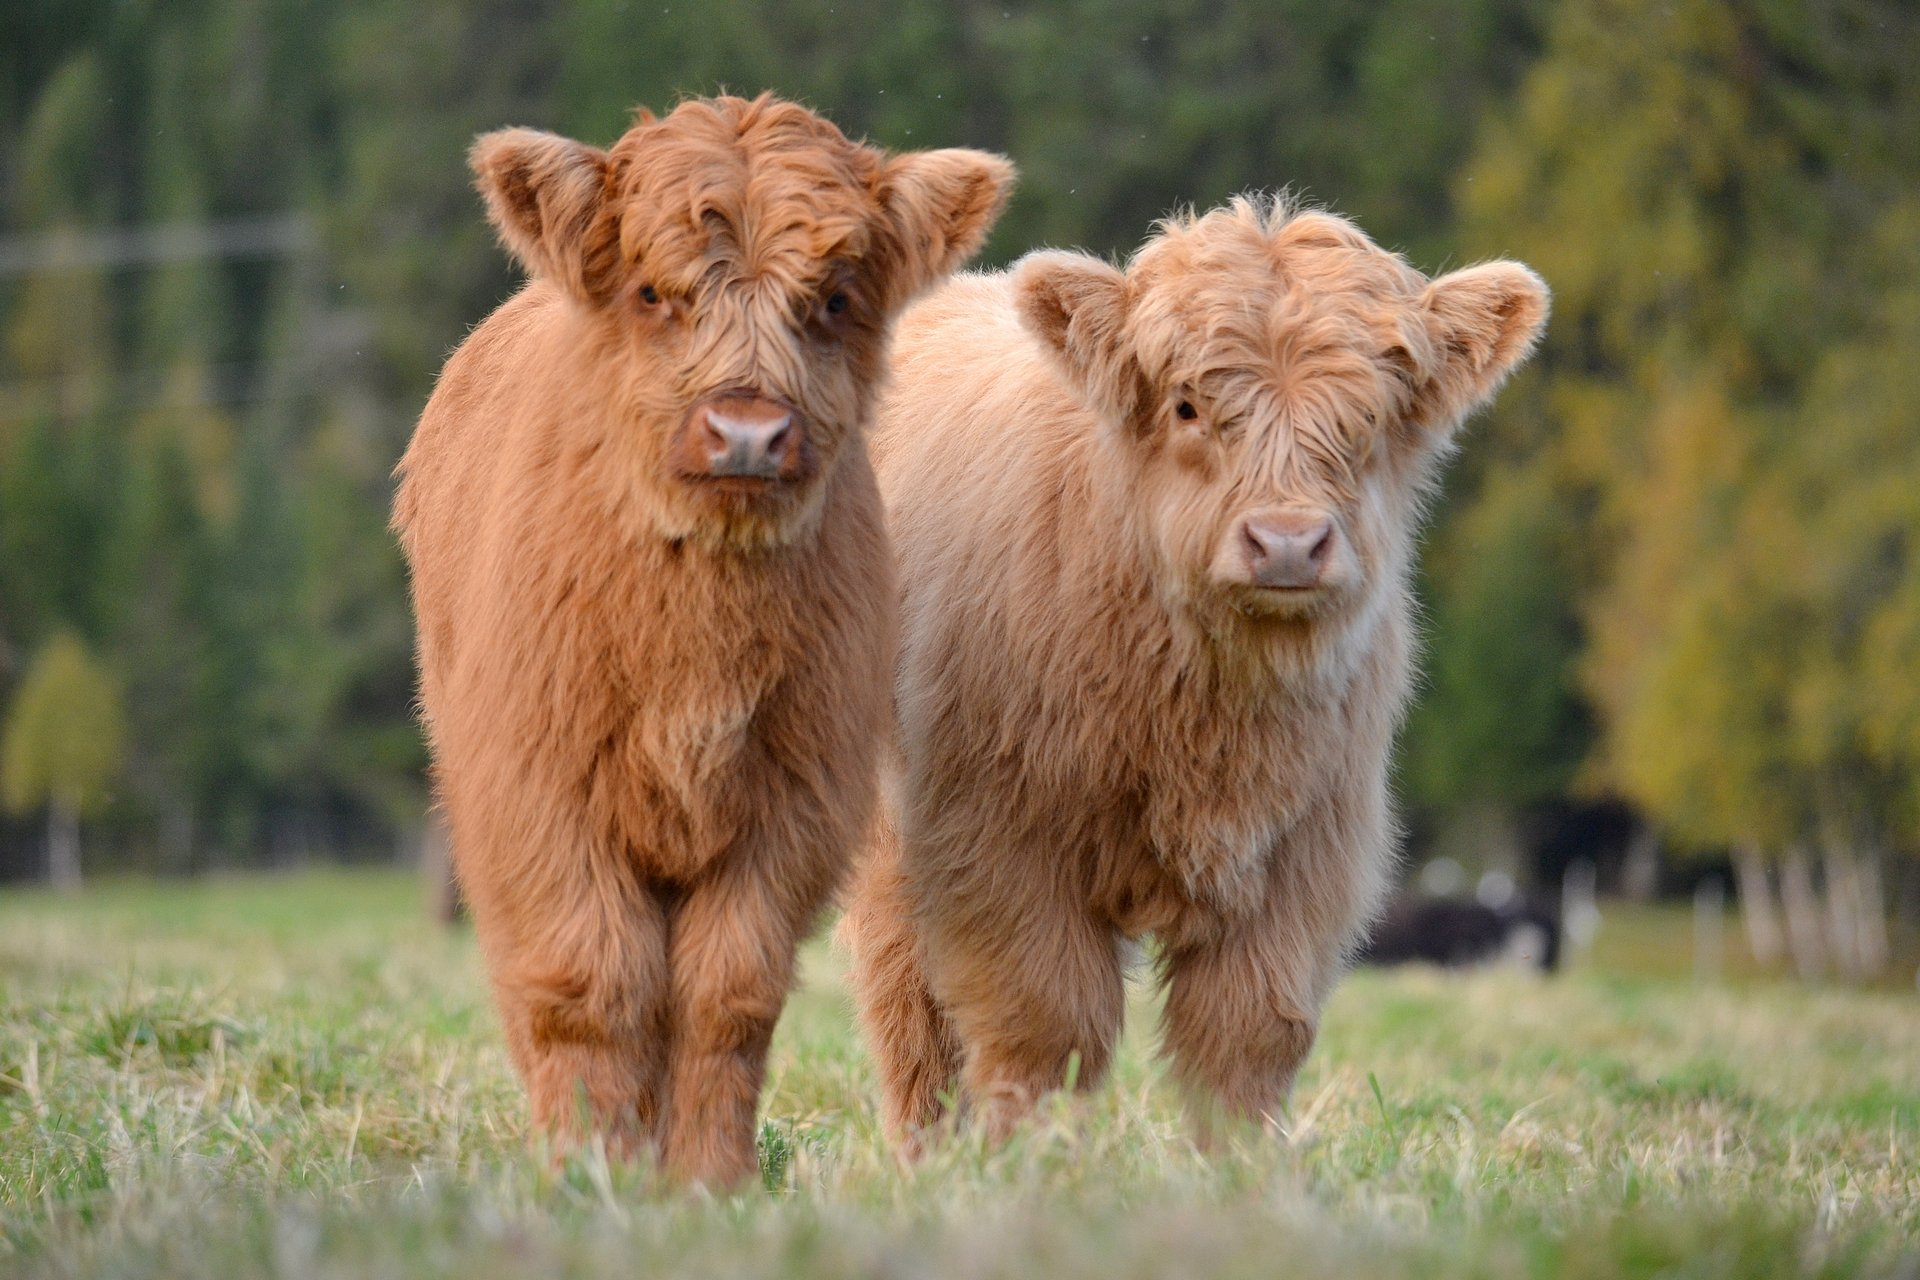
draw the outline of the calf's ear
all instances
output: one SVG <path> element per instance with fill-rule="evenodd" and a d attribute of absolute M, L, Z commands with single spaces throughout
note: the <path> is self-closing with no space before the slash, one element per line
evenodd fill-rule
<path fill-rule="evenodd" d="M 1016 179 L 1013 163 L 1000 155 L 970 149 L 958 148 L 906 153 L 890 159 L 883 173 L 881 198 L 891 220 L 902 258 L 891 286 L 898 306 L 969 261 L 979 251 L 1010 196 Z"/>
<path fill-rule="evenodd" d="M 490 218 L 504 246 L 531 274 L 555 282 L 584 301 L 599 302 L 612 281 L 618 246 L 613 219 L 604 216 L 609 159 L 605 151 L 550 133 L 516 128 L 481 135 L 468 156 Z"/>
<path fill-rule="evenodd" d="M 1415 383 L 1414 420 L 1428 428 L 1449 434 L 1465 416 L 1487 403 L 1530 353 L 1543 333 L 1550 308 L 1549 290 L 1539 275 L 1520 263 L 1497 261 L 1453 272 L 1430 283 L 1417 304 L 1423 335 L 1393 353 L 1405 361 Z"/>
<path fill-rule="evenodd" d="M 1106 262 L 1082 253 L 1043 250 L 1023 257 L 1011 272 L 1016 306 L 1021 322 L 1056 359 L 1069 382 L 1099 411 L 1127 425 L 1139 419 L 1149 387 L 1134 356 L 1125 331 L 1131 298 L 1125 274 Z"/>

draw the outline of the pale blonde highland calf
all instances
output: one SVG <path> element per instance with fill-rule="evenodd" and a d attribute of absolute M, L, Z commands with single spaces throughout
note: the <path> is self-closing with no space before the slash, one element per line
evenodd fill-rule
<path fill-rule="evenodd" d="M 421 701 L 460 882 L 470 903 L 513 1059 L 529 1090 L 536 1127 L 566 1142 L 597 1131 L 620 1156 L 652 1149 L 674 1175 L 711 1184 L 736 1184 L 755 1173 L 754 1121 L 768 1042 L 792 980 L 795 947 L 839 881 L 870 822 L 895 635 L 895 594 L 881 508 L 864 442 L 896 313 L 978 249 L 1009 192 L 1011 166 L 970 150 L 885 155 L 792 103 L 722 99 L 684 103 L 663 120 L 645 114 L 610 151 L 523 129 L 481 137 L 471 156 L 495 227 L 534 280 L 475 330 L 449 361 L 403 461 L 394 519 L 410 564 L 419 631 Z"/>
<path fill-rule="evenodd" d="M 896 696 L 900 808 L 858 874 L 846 924 L 862 1021 L 881 1068 L 887 1131 L 912 1148 L 951 1084 L 999 1135 L 1078 1062 L 1082 1087 L 1102 1078 L 1122 1020 L 1122 941 L 1154 934 L 1167 990 L 1163 1042 L 1206 1135 L 1215 1118 L 1272 1119 L 1314 1040 L 1321 1007 L 1381 897 L 1393 857 L 1387 762 L 1408 691 L 1413 635 L 1409 582 L 1422 507 L 1462 417 L 1488 400 L 1538 339 L 1549 307 L 1545 285 L 1523 265 L 1493 262 L 1430 281 L 1338 217 L 1247 198 L 1166 224 L 1123 271 L 1082 254 L 1038 252 L 1005 274 L 958 277 L 902 320 L 873 447 L 904 589 Z"/>

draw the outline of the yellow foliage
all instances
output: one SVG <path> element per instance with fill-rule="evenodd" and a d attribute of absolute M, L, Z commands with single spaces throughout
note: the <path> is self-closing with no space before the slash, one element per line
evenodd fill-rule
<path fill-rule="evenodd" d="M 1547 422 L 1530 426 L 1531 465 L 1555 476 L 1588 551 L 1589 577 L 1570 586 L 1588 630 L 1579 673 L 1599 726 L 1584 780 L 1630 800 L 1684 841 L 1782 846 L 1841 811 L 1856 827 L 1920 829 L 1920 357 L 1920 202 L 1892 181 L 1876 190 L 1852 176 L 1856 150 L 1911 145 L 1900 114 L 1915 112 L 1913 89 L 1871 80 L 1873 45 L 1822 46 L 1808 19 L 1709 0 L 1567 0 L 1507 119 L 1494 123 L 1458 192 L 1474 247 L 1532 261 L 1555 289 L 1555 321 L 1542 358 Z M 1797 74 L 1859 84 L 1822 99 L 1768 62 L 1803 57 L 1814 47 L 1829 61 Z"/>
<path fill-rule="evenodd" d="M 82 641 L 69 631 L 54 635 L 39 651 L 16 692 L 0 742 L 0 797 L 12 811 L 20 814 L 57 798 L 83 816 L 97 811 L 105 803 L 122 764 L 127 729 L 118 688 L 111 675 L 96 663 Z"/>

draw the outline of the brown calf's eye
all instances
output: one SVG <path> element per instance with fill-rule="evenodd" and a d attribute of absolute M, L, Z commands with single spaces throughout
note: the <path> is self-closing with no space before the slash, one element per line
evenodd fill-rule
<path fill-rule="evenodd" d="M 850 304 L 850 299 L 844 291 L 835 291 L 827 299 L 825 305 L 826 312 L 831 315 L 840 315 L 847 311 Z"/>
<path fill-rule="evenodd" d="M 1199 417 L 1197 409 L 1188 401 L 1183 401 L 1178 404 L 1176 411 L 1179 418 L 1184 421 L 1193 421 Z"/>
<path fill-rule="evenodd" d="M 661 296 L 655 287 L 649 283 L 640 287 L 639 294 L 642 301 L 649 306 L 658 305 L 661 300 Z"/>

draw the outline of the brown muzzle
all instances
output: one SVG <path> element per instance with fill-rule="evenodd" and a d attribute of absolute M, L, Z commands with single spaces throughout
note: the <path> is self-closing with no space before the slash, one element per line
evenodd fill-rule
<path fill-rule="evenodd" d="M 697 403 L 689 413 L 677 452 L 680 471 L 691 478 L 761 481 L 789 481 L 803 478 L 811 464 L 801 416 L 792 407 L 749 393 L 726 393 Z"/>

